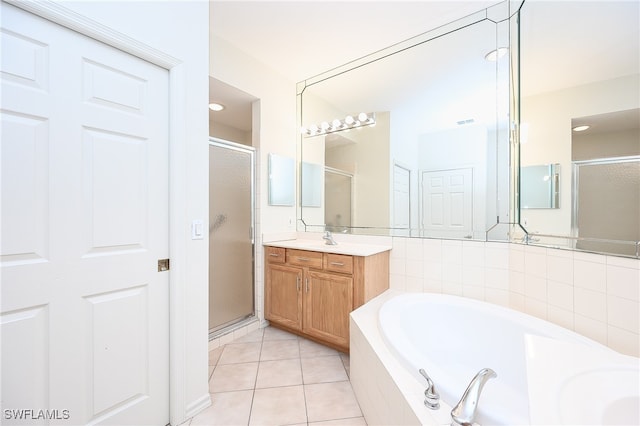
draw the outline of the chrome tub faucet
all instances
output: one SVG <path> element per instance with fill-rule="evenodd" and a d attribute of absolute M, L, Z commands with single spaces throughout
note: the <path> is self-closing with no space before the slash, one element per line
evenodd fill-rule
<path fill-rule="evenodd" d="M 484 368 L 476 374 L 465 391 L 461 399 L 451 412 L 452 421 L 451 426 L 469 426 L 474 423 L 479 400 L 481 392 L 485 384 L 489 379 L 497 377 L 497 375 L 491 368 Z"/>
<path fill-rule="evenodd" d="M 424 405 L 430 409 L 435 410 L 439 409 L 440 407 L 439 401 L 440 397 L 437 391 L 436 391 L 434 383 L 430 377 L 429 377 L 424 369 L 419 369 L 419 373 L 426 379 L 427 383 L 427 387 L 424 393 L 425 396 Z"/>

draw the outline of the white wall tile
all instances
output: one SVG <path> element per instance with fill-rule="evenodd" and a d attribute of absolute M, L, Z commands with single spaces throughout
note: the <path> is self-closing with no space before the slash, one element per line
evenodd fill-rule
<path fill-rule="evenodd" d="M 462 265 L 462 241 L 457 241 L 443 240 L 442 245 L 442 262 L 446 264 L 451 264 Z"/>
<path fill-rule="evenodd" d="M 509 298 L 509 307 L 516 310 L 523 312 L 525 312 L 525 296 L 522 294 L 511 292 L 510 291 Z"/>
<path fill-rule="evenodd" d="M 462 284 L 443 281 L 442 286 L 442 293 L 444 294 L 448 294 L 452 295 L 461 296 L 463 295 L 463 291 Z"/>
<path fill-rule="evenodd" d="M 569 310 L 559 307 L 548 304 L 547 309 L 547 320 L 553 323 L 566 328 L 570 330 L 574 330 L 574 314 L 573 310 Z"/>
<path fill-rule="evenodd" d="M 442 265 L 440 262 L 424 261 L 424 279 L 437 280 L 439 281 L 442 280 Z"/>
<path fill-rule="evenodd" d="M 604 263 L 580 260 L 574 260 L 574 286 L 595 291 L 604 292 L 606 291 L 606 266 Z"/>
<path fill-rule="evenodd" d="M 406 258 L 410 260 L 414 260 L 421 261 L 423 260 L 423 240 L 420 238 L 410 238 L 406 240 L 405 246 L 406 252 Z"/>
<path fill-rule="evenodd" d="M 462 261 L 463 265 L 481 267 L 485 267 L 485 250 L 484 243 L 480 242 L 468 241 L 464 241 L 463 244 L 462 257 Z"/>
<path fill-rule="evenodd" d="M 525 263 L 524 246 L 517 244 L 510 244 L 509 251 L 509 266 L 510 270 L 524 273 L 525 269 Z"/>
<path fill-rule="evenodd" d="M 509 267 L 509 251 L 508 244 L 502 243 L 486 243 L 486 247 L 485 262 L 486 267 L 508 269 Z"/>
<path fill-rule="evenodd" d="M 574 251 L 574 260 L 579 261 L 589 262 L 596 263 L 606 263 L 606 256 L 598 254 L 584 252 L 578 251 Z"/>
<path fill-rule="evenodd" d="M 423 278 L 424 274 L 423 272 L 424 264 L 421 258 L 418 260 L 413 260 L 407 259 L 406 262 L 406 272 L 405 272 L 408 277 L 412 277 Z"/>
<path fill-rule="evenodd" d="M 597 341 L 605 345 L 607 344 L 607 325 L 603 322 L 574 313 L 574 330 L 578 333 Z"/>
<path fill-rule="evenodd" d="M 640 269 L 640 259 L 636 259 L 628 258 L 613 256 L 606 256 L 606 261 L 607 265 L 617 266 L 634 269 Z"/>
<path fill-rule="evenodd" d="M 621 328 L 636 334 L 640 334 L 640 302 L 609 295 L 607 298 L 607 323 L 611 326 Z"/>
<path fill-rule="evenodd" d="M 463 285 L 470 286 L 479 286 L 484 287 L 485 283 L 485 268 L 476 266 L 462 266 L 462 281 Z"/>
<path fill-rule="evenodd" d="M 509 280 L 510 290 L 513 292 L 524 295 L 525 291 L 525 276 L 523 272 L 513 271 L 509 271 Z"/>
<path fill-rule="evenodd" d="M 637 301 L 640 300 L 640 270 L 612 265 L 607 265 L 606 272 L 607 292 L 613 295 Z"/>
<path fill-rule="evenodd" d="M 497 268 L 487 267 L 485 270 L 485 287 L 490 288 L 504 290 L 509 290 L 509 273 L 508 269 L 501 269 Z"/>
<path fill-rule="evenodd" d="M 482 287 L 466 285 L 463 285 L 462 289 L 464 297 L 478 300 L 483 301 L 485 300 L 485 295 L 484 288 Z"/>
<path fill-rule="evenodd" d="M 423 288 L 425 292 L 436 293 L 442 293 L 442 284 L 441 280 L 432 280 L 427 278 L 424 282 L 424 286 Z"/>
<path fill-rule="evenodd" d="M 462 270 L 461 265 L 457 264 L 450 264 L 444 263 L 442 269 L 442 277 L 443 281 L 451 282 L 458 284 L 462 284 Z"/>
<path fill-rule="evenodd" d="M 423 242 L 423 254 L 425 261 L 442 262 L 442 240 L 436 239 L 425 239 Z"/>
<path fill-rule="evenodd" d="M 524 285 L 525 291 L 524 293 L 527 298 L 533 298 L 539 301 L 547 302 L 547 283 L 546 279 L 536 276 L 525 274 L 524 281 Z"/>
<path fill-rule="evenodd" d="M 509 292 L 506 290 L 486 287 L 485 290 L 485 301 L 498 305 L 502 306 L 509 307 Z"/>
<path fill-rule="evenodd" d="M 573 259 L 570 257 L 547 256 L 547 279 L 568 284 L 573 284 Z M 554 250 L 554 252 L 561 252 L 558 250 Z"/>
<path fill-rule="evenodd" d="M 536 317 L 542 319 L 547 319 L 547 305 L 545 302 L 525 296 L 525 307 L 524 312 L 528 314 Z"/>
<path fill-rule="evenodd" d="M 423 292 L 424 288 L 424 284 L 422 278 L 408 276 L 406 279 L 406 291 L 413 292 Z"/>
<path fill-rule="evenodd" d="M 403 274 L 398 274 L 390 273 L 389 281 L 390 283 L 389 285 L 391 289 L 402 291 L 406 291 L 406 276 Z"/>
<path fill-rule="evenodd" d="M 569 311 L 573 312 L 574 308 L 574 288 L 572 284 L 568 284 L 547 280 L 547 300 L 549 305 Z"/>
<path fill-rule="evenodd" d="M 402 259 L 406 258 L 406 243 L 407 239 L 400 237 L 394 237 L 392 241 L 392 249 L 390 253 L 390 258 L 402 258 Z"/>
<path fill-rule="evenodd" d="M 574 288 L 574 305 L 575 313 L 601 322 L 607 322 L 607 302 L 605 294 L 598 292 L 580 288 Z"/>
<path fill-rule="evenodd" d="M 527 275 L 545 278 L 547 277 L 547 257 L 545 252 L 541 252 L 536 250 L 531 250 L 535 247 L 529 247 L 529 245 L 525 251 L 525 257 L 524 261 L 525 265 L 525 274 Z"/>
<path fill-rule="evenodd" d="M 615 350 L 627 355 L 638 357 L 640 354 L 640 335 L 609 325 L 607 330 L 608 340 L 608 346 Z"/>
<path fill-rule="evenodd" d="M 402 275 L 406 274 L 406 262 L 404 258 L 390 257 L 389 262 L 389 269 L 391 274 Z"/>

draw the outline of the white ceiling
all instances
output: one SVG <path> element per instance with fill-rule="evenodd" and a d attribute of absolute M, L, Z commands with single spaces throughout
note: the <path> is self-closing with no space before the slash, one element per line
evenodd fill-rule
<path fill-rule="evenodd" d="M 304 80 L 361 57 L 493 5 L 496 1 L 343 1 L 230 1 L 210 0 L 210 32 L 267 65 L 293 82 Z M 528 0 L 524 7 L 527 11 L 521 22 L 522 94 L 527 95 L 637 73 L 640 61 L 639 0 L 615 1 L 610 0 L 581 2 Z M 375 90 L 398 90 L 398 82 L 391 84 L 375 84 Z M 218 96 L 233 96 L 233 91 L 215 89 L 212 94 Z M 456 73 L 462 73 L 464 66 L 457 66 Z M 558 40 L 556 34 L 571 35 Z M 602 19 L 604 9 L 609 18 Z M 621 33 L 619 28 L 631 28 Z M 472 73 L 471 67 L 465 67 Z"/>
<path fill-rule="evenodd" d="M 230 1 L 210 0 L 210 18 L 211 32 L 262 62 L 294 82 L 301 81 L 353 60 L 483 9 L 498 2 L 484 0 L 366 1 Z"/>
<path fill-rule="evenodd" d="M 210 33 L 228 42 L 266 65 L 294 83 L 314 76 L 346 63 L 483 9 L 498 2 L 481 0 L 365 1 L 268 1 L 210 0 Z M 251 113 L 249 108 L 241 103 L 238 109 L 238 101 L 250 102 L 243 93 L 238 93 L 236 99 L 232 88 L 212 78 L 210 86 L 210 102 L 216 101 L 227 105 L 225 114 L 210 114 L 211 119 L 246 131 L 251 128 Z"/>

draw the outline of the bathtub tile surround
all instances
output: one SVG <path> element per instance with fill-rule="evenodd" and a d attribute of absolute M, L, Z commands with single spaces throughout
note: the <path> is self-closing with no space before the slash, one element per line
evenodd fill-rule
<path fill-rule="evenodd" d="M 323 424 L 346 425 L 366 425 L 349 380 L 349 356 L 314 342 L 271 327 L 255 328 L 245 333 L 240 332 L 234 337 L 209 351 L 210 377 L 209 381 L 212 405 L 183 425 L 273 425 L 280 424 L 319 425 Z"/>
<path fill-rule="evenodd" d="M 394 237 L 390 257 L 390 288 L 406 291 L 443 293 L 473 298 L 512 308 L 549 321 L 575 331 L 627 355 L 640 356 L 640 260 L 566 250 L 498 242 L 457 241 Z M 422 265 L 417 265 L 416 260 L 422 254 Z"/>

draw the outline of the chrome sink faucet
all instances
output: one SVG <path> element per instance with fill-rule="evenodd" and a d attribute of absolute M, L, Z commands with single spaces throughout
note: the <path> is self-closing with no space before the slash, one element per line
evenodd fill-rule
<path fill-rule="evenodd" d="M 452 421 L 451 426 L 469 426 L 474 423 L 479 400 L 481 392 L 485 384 L 489 379 L 497 377 L 497 375 L 491 368 L 484 368 L 476 374 L 465 391 L 461 399 L 451 412 Z"/>
<path fill-rule="evenodd" d="M 325 233 L 323 237 L 321 237 L 325 240 L 325 244 L 328 245 L 337 245 L 337 242 L 334 240 L 330 231 L 325 231 Z"/>

